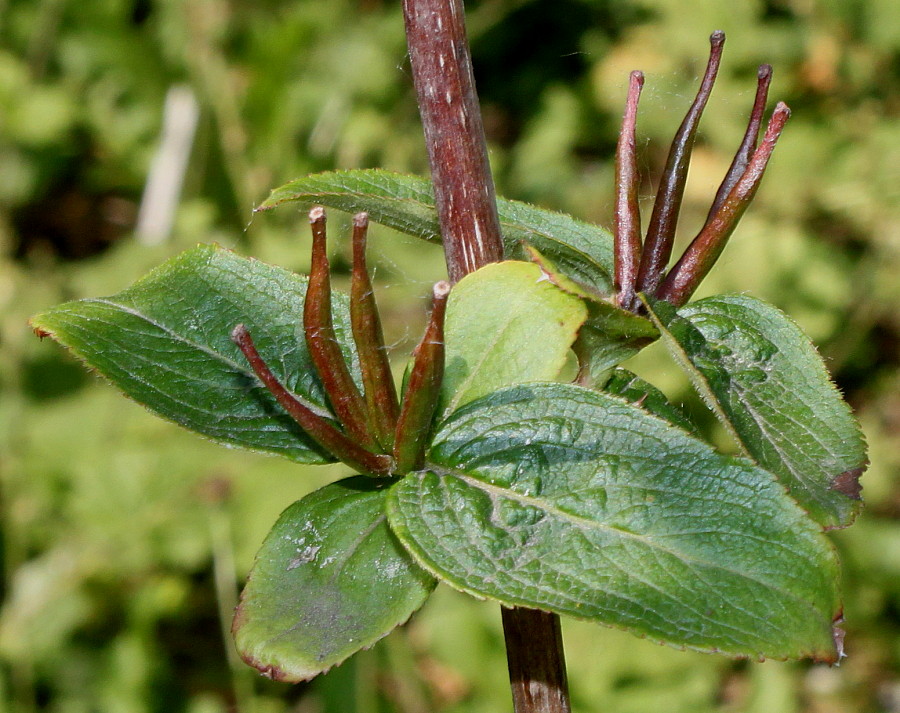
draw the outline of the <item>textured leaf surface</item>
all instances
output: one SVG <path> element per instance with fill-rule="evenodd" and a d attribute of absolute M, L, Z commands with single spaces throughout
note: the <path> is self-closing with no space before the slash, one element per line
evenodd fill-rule
<path fill-rule="evenodd" d="M 385 487 L 371 478 L 353 477 L 325 487 L 291 505 L 280 517 L 263 543 L 235 616 L 233 629 L 238 650 L 246 661 L 276 680 L 297 681 L 308 679 L 336 665 L 360 649 L 367 648 L 402 623 L 425 602 L 436 581 L 415 564 L 390 531 L 384 513 Z"/>
<path fill-rule="evenodd" d="M 601 390 L 612 395 L 617 396 L 691 434 L 696 434 L 696 427 L 683 411 L 669 401 L 665 395 L 657 388 L 626 369 L 618 368 L 612 370 L 609 378 Z"/>
<path fill-rule="evenodd" d="M 836 556 L 824 535 L 788 496 L 773 475 L 747 462 L 722 456 L 703 443 L 619 399 L 570 385 L 543 384 L 509 388 L 461 408 L 437 431 L 426 470 L 408 476 L 393 487 L 388 498 L 388 520 L 402 542 L 427 569 L 459 589 L 505 603 L 547 610 L 626 628 L 650 638 L 700 650 L 754 657 L 811 657 L 832 662 L 836 657 L 831 625 L 839 610 Z"/>
<path fill-rule="evenodd" d="M 462 279 L 453 289 L 448 302 L 445 328 L 446 362 L 440 412 L 449 413 L 467 402 L 505 386 L 526 381 L 547 381 L 555 379 L 566 362 L 567 355 L 586 314 L 583 302 L 543 279 L 540 267 L 531 263 L 509 261 L 488 265 Z"/>
<path fill-rule="evenodd" d="M 305 436 L 265 390 L 229 337 L 235 324 L 245 323 L 265 360 L 286 386 L 311 406 L 324 413 L 326 401 L 308 355 L 300 323 L 307 278 L 212 246 L 201 246 L 170 260 L 128 289 L 112 297 L 82 300 L 59 305 L 31 320 L 35 328 L 46 331 L 127 394 L 156 413 L 194 431 L 232 445 L 277 453 L 300 462 L 320 463 L 332 460 Z M 358 378 L 358 366 L 350 349 L 348 301 L 342 294 L 333 296 L 335 329 Z"/>
<path fill-rule="evenodd" d="M 296 202 L 305 207 L 318 204 L 349 212 L 367 211 L 373 221 L 426 240 L 440 242 L 440 233 L 431 183 L 421 178 L 376 170 L 354 170 L 315 174 L 291 182 L 274 190 L 258 210 L 266 210 L 288 202 Z M 589 285 L 603 294 L 611 293 L 612 255 L 612 239 L 609 231 L 563 214 L 538 208 L 524 203 L 498 198 L 497 203 L 506 258 L 524 258 L 523 243 L 532 245 L 553 258 L 565 273 Z"/>
<path fill-rule="evenodd" d="M 673 355 L 685 368 L 697 388 L 748 454 L 764 467 L 778 475 L 793 497 L 819 522 L 828 528 L 849 526 L 861 507 L 858 479 L 867 463 L 865 441 L 850 409 L 832 383 L 823 362 L 808 338 L 784 313 L 750 296 L 724 295 L 701 300 L 677 311 L 665 302 L 654 305 L 657 321 L 666 330 L 665 341 Z"/>

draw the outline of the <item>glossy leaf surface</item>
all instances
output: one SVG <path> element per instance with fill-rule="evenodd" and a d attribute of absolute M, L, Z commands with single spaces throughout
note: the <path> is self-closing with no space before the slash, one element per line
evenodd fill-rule
<path fill-rule="evenodd" d="M 611 395 L 617 396 L 687 432 L 696 435 L 696 427 L 682 410 L 670 402 L 662 392 L 654 386 L 626 369 L 614 368 L 611 373 L 609 378 L 601 390 Z"/>
<path fill-rule="evenodd" d="M 300 322 L 307 278 L 212 246 L 200 246 L 165 263 L 129 288 L 111 297 L 81 300 L 57 306 L 31 320 L 35 328 L 47 332 L 136 401 L 165 418 L 227 444 L 276 453 L 300 462 L 317 463 L 333 461 L 305 436 L 258 380 L 229 336 L 235 324 L 243 323 L 251 333 L 264 360 L 287 388 L 313 408 L 327 415 L 326 399 L 317 380 L 303 338 Z M 333 307 L 335 327 L 346 357 L 352 361 L 355 378 L 359 379 L 358 363 L 351 348 L 348 303 L 344 295 L 335 295 Z"/>
<path fill-rule="evenodd" d="M 288 202 L 298 202 L 303 208 L 318 204 L 348 212 L 367 211 L 372 220 L 405 233 L 430 241 L 440 242 L 440 233 L 431 183 L 425 179 L 379 170 L 351 170 L 310 175 L 277 188 L 257 210 L 267 210 Z M 506 258 L 524 258 L 524 245 L 532 245 L 552 258 L 566 274 L 583 282 L 605 295 L 612 291 L 612 237 L 606 230 L 563 214 L 539 208 L 525 203 L 498 198 L 497 205 Z"/>
<path fill-rule="evenodd" d="M 456 588 L 504 603 L 541 609 L 626 628 L 649 638 L 695 649 L 752 657 L 837 659 L 831 625 L 839 610 L 836 557 L 826 538 L 786 494 L 773 475 L 747 462 L 722 456 L 703 443 L 619 399 L 568 384 L 521 385 L 492 394 L 457 411 L 437 431 L 426 470 L 408 476 L 393 487 L 387 500 L 390 527 L 424 567 Z"/>
<path fill-rule="evenodd" d="M 549 381 L 555 379 L 564 365 L 579 328 L 587 315 L 583 301 L 564 292 L 545 279 L 537 265 L 525 262 L 507 261 L 488 265 L 462 279 L 453 289 L 448 302 L 445 329 L 446 356 L 442 398 L 438 413 L 448 414 L 465 403 L 505 386 L 526 381 Z"/>
<path fill-rule="evenodd" d="M 785 314 L 761 301 L 745 295 L 722 295 L 698 301 L 678 310 L 663 301 L 653 306 L 659 326 L 665 330 L 664 340 L 675 358 L 682 364 L 700 392 L 746 452 L 762 466 L 777 474 L 795 499 L 825 528 L 849 526 L 861 507 L 859 480 L 867 462 L 864 438 L 848 406 L 834 386 L 821 359 L 808 338 Z"/>
<path fill-rule="evenodd" d="M 324 487 L 290 506 L 280 517 L 262 545 L 236 613 L 233 627 L 237 648 L 244 660 L 273 678 L 284 681 L 303 681 L 331 668 L 362 648 L 367 648 L 402 623 L 422 605 L 435 585 L 435 580 L 416 565 L 389 530 L 384 513 L 385 487 L 369 478 L 353 477 Z"/>

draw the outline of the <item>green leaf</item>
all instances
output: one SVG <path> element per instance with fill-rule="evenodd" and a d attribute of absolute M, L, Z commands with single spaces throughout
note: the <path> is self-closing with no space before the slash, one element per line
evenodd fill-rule
<path fill-rule="evenodd" d="M 51 335 L 136 401 L 165 418 L 224 443 L 279 454 L 299 462 L 320 463 L 334 460 L 305 436 L 260 383 L 229 336 L 236 323 L 246 324 L 261 354 L 278 377 L 299 398 L 327 417 L 327 402 L 308 355 L 300 324 L 307 279 L 291 272 L 238 256 L 215 246 L 201 246 L 172 259 L 123 292 L 108 298 L 86 299 L 57 306 L 32 319 L 33 327 Z M 348 301 L 344 295 L 333 296 L 335 328 L 358 381 L 359 372 L 350 337 Z"/>
<path fill-rule="evenodd" d="M 648 412 L 693 435 L 698 435 L 696 427 L 683 411 L 669 401 L 665 395 L 657 388 L 631 372 L 621 368 L 616 368 L 612 372 L 608 380 L 603 386 L 602 390 L 611 395 L 617 396 Z"/>
<path fill-rule="evenodd" d="M 492 394 L 457 411 L 436 433 L 425 470 L 411 474 L 391 488 L 387 505 L 389 523 L 401 541 L 426 569 L 458 589 L 508 605 L 531 607 L 616 626 L 668 644 L 738 656 L 837 660 L 832 627 L 841 607 L 836 591 L 838 570 L 835 552 L 819 529 L 786 494 L 773 475 L 744 460 L 730 458 L 618 398 L 569 384 L 520 385 Z"/>
<path fill-rule="evenodd" d="M 431 183 L 421 178 L 378 170 L 353 170 L 315 174 L 291 182 L 272 191 L 268 199 L 257 208 L 261 212 L 289 202 L 298 202 L 303 208 L 318 204 L 348 212 L 367 211 L 372 220 L 402 232 L 430 241 L 440 242 L 440 232 Z M 606 230 L 564 214 L 542 209 L 520 202 L 497 198 L 497 204 L 506 258 L 524 259 L 524 245 L 532 245 L 554 259 L 566 274 L 590 286 L 604 295 L 611 294 L 613 264 L 612 237 Z"/>
<path fill-rule="evenodd" d="M 579 384 L 597 387 L 609 379 L 609 369 L 629 358 L 659 337 L 659 333 L 650 320 L 619 307 L 573 279 L 562 271 L 554 262 L 534 248 L 530 246 L 527 250 L 530 259 L 538 265 L 548 280 L 564 291 L 584 300 L 588 310 L 588 317 L 580 330 L 573 348 L 578 357 L 580 367 Z"/>
<path fill-rule="evenodd" d="M 590 384 L 602 383 L 608 375 L 608 370 L 634 355 L 659 337 L 659 332 L 649 320 L 604 301 L 587 301 L 588 317 L 579 333 L 574 349 L 582 366 L 583 375 Z"/>
<path fill-rule="evenodd" d="M 362 648 L 368 648 L 403 622 L 423 604 L 437 582 L 414 563 L 387 526 L 384 508 L 386 491 L 382 481 L 357 476 L 331 484 L 294 503 L 280 517 L 262 545 L 236 613 L 233 628 L 236 645 L 243 659 L 273 679 L 294 682 L 308 679 L 331 668 Z"/>
<path fill-rule="evenodd" d="M 438 413 L 447 414 L 469 401 L 508 385 L 529 381 L 555 380 L 566 361 L 567 355 L 586 314 L 583 302 L 559 289 L 543 278 L 539 266 L 530 263 L 507 261 L 488 265 L 468 275 L 454 286 L 449 298 L 445 327 L 446 350 L 442 400 Z"/>
<path fill-rule="evenodd" d="M 653 304 L 654 317 L 673 356 L 684 368 L 703 397 L 746 452 L 762 466 L 777 474 L 789 491 L 817 522 L 829 529 L 849 526 L 861 508 L 859 480 L 867 462 L 865 441 L 848 405 L 834 386 L 821 359 L 808 338 L 783 312 L 754 298 L 741 295 L 722 295 L 698 301 L 678 311 L 666 302 Z"/>

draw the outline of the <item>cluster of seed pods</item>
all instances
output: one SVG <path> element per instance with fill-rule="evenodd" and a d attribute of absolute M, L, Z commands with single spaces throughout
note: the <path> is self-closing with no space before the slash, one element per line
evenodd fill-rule
<path fill-rule="evenodd" d="M 380 476 L 406 473 L 421 466 L 443 376 L 444 356 L 444 316 L 450 285 L 442 280 L 434 285 L 432 310 L 424 336 L 414 352 L 413 364 L 401 402 L 398 398 L 385 347 L 380 320 L 366 264 L 367 213 L 358 213 L 353 220 L 350 314 L 352 335 L 359 357 L 363 389 L 357 387 L 337 341 L 332 318 L 330 268 L 326 252 L 326 217 L 323 207 L 315 207 L 309 213 L 312 235 L 312 260 L 303 313 L 303 323 L 306 345 L 331 407 L 334 420 L 324 417 L 302 402 L 281 383 L 260 356 L 247 329 L 241 323 L 233 329 L 232 338 L 257 376 L 277 401 L 309 437 L 336 458 L 359 472 Z"/>
<path fill-rule="evenodd" d="M 700 119 L 716 79 L 725 39 L 724 33 L 718 30 L 710 36 L 711 52 L 699 91 L 673 140 L 653 208 L 646 238 L 642 241 L 638 194 L 640 179 L 637 169 L 635 130 L 638 101 L 644 80 L 642 72 L 632 72 L 624 117 L 616 154 L 616 183 L 614 233 L 614 257 L 617 300 L 620 307 L 635 312 L 641 308 L 637 293 L 643 293 L 679 306 L 687 302 L 720 255 L 727 241 L 756 192 L 775 145 L 790 114 L 789 107 L 779 102 L 768 123 L 762 140 L 757 143 L 772 73 L 770 65 L 759 66 L 757 91 L 746 132 L 732 163 L 717 192 L 704 225 L 671 270 L 665 272 L 671 256 L 678 216 L 684 192 L 690 158 Z"/>

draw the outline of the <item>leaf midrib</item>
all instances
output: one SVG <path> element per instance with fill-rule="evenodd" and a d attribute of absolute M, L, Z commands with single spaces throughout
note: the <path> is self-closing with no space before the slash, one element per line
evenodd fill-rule
<path fill-rule="evenodd" d="M 754 393 L 729 377 L 727 390 L 732 392 L 742 405 L 764 439 L 777 454 L 781 468 L 806 490 L 807 494 L 826 511 L 835 500 L 827 497 L 828 491 L 820 491 L 815 477 L 810 477 L 794 462 L 798 456 L 806 456 L 802 451 L 794 451 L 792 456 L 780 443 L 780 429 L 757 409 L 753 399 L 747 397 Z M 718 408 L 714 410 L 727 420 L 726 427 L 744 451 L 755 461 L 760 462 L 754 453 L 757 449 L 753 447 L 751 440 L 740 435 L 733 424 L 735 414 L 727 415 L 725 409 L 731 410 L 730 406 L 718 396 L 701 371 L 678 344 L 678 348 L 687 360 L 687 364 L 702 378 L 710 394 L 714 398 Z M 796 427 L 814 440 L 824 454 L 836 455 L 818 436 L 815 432 L 804 426 L 792 416 L 782 411 L 777 411 L 778 416 L 786 418 Z M 806 459 L 817 472 L 831 476 L 821 465 L 816 458 L 808 457 Z M 709 337 L 687 316 L 679 315 L 709 343 Z M 716 364 L 730 376 L 730 372 L 724 367 L 722 357 L 716 357 Z M 749 322 L 748 327 L 759 333 L 758 326 Z M 766 343 L 777 349 L 777 345 L 766 339 Z M 703 310 L 699 310 L 699 314 L 709 316 Z M 735 323 L 746 321 L 732 318 Z M 698 314 L 696 309 L 691 315 Z"/>
<path fill-rule="evenodd" d="M 249 379 L 257 384 L 259 388 L 265 388 L 261 381 L 252 370 L 242 366 L 235 361 L 207 346 L 189 339 L 137 309 L 111 300 L 107 298 L 92 298 L 82 301 L 86 303 L 99 304 L 118 309 L 143 321 L 162 332 L 175 341 L 197 350 L 226 366 L 231 370 Z M 331 419 L 333 415 L 325 409 L 311 402 L 300 394 L 290 391 L 293 396 L 305 406 L 320 416 Z"/>
<path fill-rule="evenodd" d="M 651 537 L 579 516 L 550 504 L 543 500 L 525 495 L 481 480 L 461 471 L 442 465 L 428 462 L 424 470 L 433 472 L 440 477 L 454 477 L 465 482 L 475 488 L 486 492 L 492 500 L 498 496 L 533 507 L 565 520 L 582 529 L 591 530 L 605 530 L 619 536 L 637 541 L 646 547 L 669 555 L 688 566 L 706 567 L 715 570 L 725 571 L 739 578 L 756 583 L 770 590 L 790 597 L 818 615 L 821 614 L 812 603 L 795 593 L 781 589 L 770 583 L 721 564 L 687 556 L 683 553 L 662 545 Z"/>
<path fill-rule="evenodd" d="M 461 399 L 466 396 L 466 392 L 479 374 L 482 365 L 493 355 L 497 344 L 503 341 L 503 337 L 511 327 L 513 321 L 520 315 L 516 312 L 515 317 L 507 320 L 502 329 L 494 332 L 493 339 L 488 342 L 488 346 L 482 350 L 480 356 L 476 362 L 470 366 L 467 376 L 454 388 L 455 394 L 453 398 L 446 406 L 443 411 L 444 418 L 459 408 Z M 467 398 L 467 402 L 474 400 L 477 396 Z"/>

